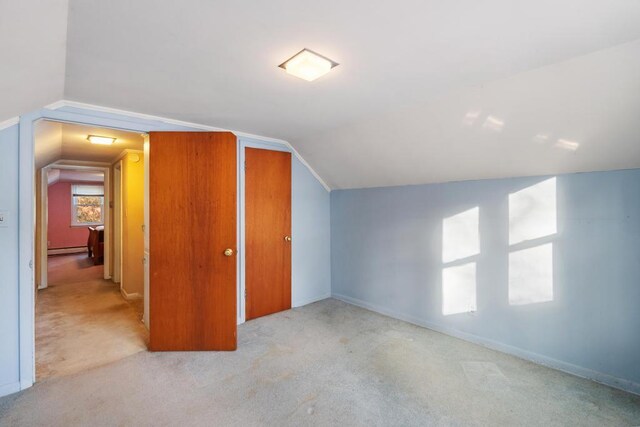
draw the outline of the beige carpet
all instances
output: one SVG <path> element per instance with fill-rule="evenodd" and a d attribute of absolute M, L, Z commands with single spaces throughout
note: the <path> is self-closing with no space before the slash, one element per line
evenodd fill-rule
<path fill-rule="evenodd" d="M 85 254 L 70 255 L 51 257 L 49 261 L 49 287 L 38 291 L 36 307 L 36 380 L 41 381 L 50 378 L 67 375 L 110 363 L 146 349 L 147 332 L 141 321 L 141 301 L 137 301 L 133 304 L 128 302 L 121 296 L 118 285 L 102 279 L 102 266 L 93 266 Z"/>
<path fill-rule="evenodd" d="M 103 278 L 104 265 L 94 265 L 93 261 L 88 256 L 88 252 L 73 254 L 48 256 L 48 284 L 72 283 L 97 279 Z"/>
<path fill-rule="evenodd" d="M 613 426 L 640 425 L 640 396 L 633 395 L 438 333 L 370 312 L 332 299 L 251 321 L 239 326 L 237 352 L 199 352 L 151 353 L 144 351 L 114 363 L 72 375 L 48 380 L 22 392 L 0 399 L 0 426 L 42 425 L 53 426 L 287 426 L 317 425 L 322 426 L 431 426 Z"/>

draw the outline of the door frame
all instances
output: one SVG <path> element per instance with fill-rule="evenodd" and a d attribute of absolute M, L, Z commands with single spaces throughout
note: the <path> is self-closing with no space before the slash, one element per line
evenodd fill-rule
<path fill-rule="evenodd" d="M 110 231 L 111 231 L 109 205 L 111 199 L 110 188 L 110 168 L 108 163 L 96 162 L 88 162 L 68 160 L 58 160 L 41 168 L 40 183 L 40 195 L 35 195 L 40 198 L 40 231 L 39 252 L 37 256 L 39 260 L 40 273 L 38 289 L 43 289 L 48 287 L 48 182 L 48 172 L 53 169 L 75 170 L 93 172 L 100 172 L 104 174 L 104 179 L 103 183 L 104 189 L 104 245 L 106 249 L 104 251 L 103 278 L 107 279 L 111 278 L 110 265 L 111 252 Z"/>
<path fill-rule="evenodd" d="M 119 284 L 119 290 L 126 300 L 127 296 L 122 287 L 127 284 L 122 281 L 123 275 L 123 243 L 124 205 L 123 200 L 124 192 L 123 188 L 124 178 L 123 170 L 125 158 L 127 154 L 136 154 L 143 157 L 145 152 L 145 148 L 148 144 L 148 134 L 143 134 L 144 141 L 142 150 L 132 149 L 125 149 L 112 161 L 113 171 L 113 246 L 113 258 L 112 281 Z M 148 208 L 148 168 L 148 158 L 144 157 L 143 170 L 144 175 L 143 186 L 143 207 L 144 219 L 143 225 L 148 223 L 148 218 L 147 214 Z M 145 242 L 148 240 L 148 234 L 146 226 L 143 231 Z M 120 185 L 118 185 L 116 177 L 120 179 Z M 143 262 L 146 263 L 146 257 L 143 257 Z"/>
<path fill-rule="evenodd" d="M 175 129 L 175 125 L 147 123 L 142 120 L 138 122 L 125 118 L 114 118 L 98 113 L 91 115 L 70 111 L 54 110 L 45 108 L 19 117 L 19 133 L 18 210 L 18 242 L 19 264 L 18 276 L 19 292 L 19 377 L 20 389 L 31 387 L 35 382 L 35 285 L 34 262 L 36 258 L 35 225 L 36 214 L 35 197 L 35 126 L 37 121 L 44 120 L 144 133 L 154 129 L 163 130 Z M 105 255 L 105 271 L 108 271 L 107 264 L 107 249 Z M 105 230 L 105 246 L 107 237 Z"/>
<path fill-rule="evenodd" d="M 35 381 L 35 323 L 34 312 L 35 294 L 33 262 L 35 255 L 34 235 L 35 231 L 35 199 L 33 195 L 35 190 L 34 139 L 34 123 L 41 119 L 144 133 L 152 131 L 225 131 L 226 129 L 108 108 L 62 101 L 21 116 L 19 120 L 19 156 L 18 245 L 19 267 L 18 275 L 19 297 L 19 379 L 20 389 L 31 387 Z M 286 141 L 252 135 L 241 132 L 234 132 L 238 138 L 237 148 L 238 152 L 238 208 L 237 241 L 240 254 L 237 258 L 238 302 L 238 324 L 245 323 L 244 287 L 244 167 L 244 146 L 291 152 L 328 191 L 328 187 L 313 170 Z M 295 192 L 292 191 L 292 224 L 294 220 Z M 295 238 L 292 242 L 292 257 L 296 256 L 294 248 L 296 243 Z M 145 146 L 145 161 L 148 155 L 148 146 Z M 292 186 L 296 186 L 293 178 Z"/>
<path fill-rule="evenodd" d="M 122 158 L 114 163 L 113 182 L 113 270 L 112 281 L 120 285 L 120 289 L 122 292 L 121 274 L 122 276 Z"/>

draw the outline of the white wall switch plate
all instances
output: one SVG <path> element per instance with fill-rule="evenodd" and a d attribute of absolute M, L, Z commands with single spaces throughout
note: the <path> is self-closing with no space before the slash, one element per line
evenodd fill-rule
<path fill-rule="evenodd" d="M 8 227 L 9 217 L 9 211 L 7 210 L 0 210 L 0 227 Z"/>

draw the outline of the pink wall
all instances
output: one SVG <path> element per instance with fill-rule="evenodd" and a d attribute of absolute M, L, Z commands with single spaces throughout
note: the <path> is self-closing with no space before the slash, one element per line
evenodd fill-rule
<path fill-rule="evenodd" d="M 87 226 L 75 227 L 71 227 L 71 185 L 79 183 L 63 182 L 58 182 L 48 187 L 48 240 L 50 249 L 71 247 L 86 246 L 89 233 Z"/>

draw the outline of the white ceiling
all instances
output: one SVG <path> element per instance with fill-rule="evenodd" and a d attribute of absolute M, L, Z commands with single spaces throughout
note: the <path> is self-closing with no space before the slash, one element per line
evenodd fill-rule
<path fill-rule="evenodd" d="M 323 2 L 276 0 L 268 2 L 228 2 L 209 0 L 184 0 L 180 2 L 69 0 L 65 99 L 168 117 L 288 140 L 334 189 L 417 183 L 637 166 L 629 139 L 638 126 L 627 118 L 638 111 L 636 99 L 625 91 L 636 89 L 637 44 L 620 45 L 640 39 L 640 2 L 636 0 L 447 1 L 426 0 L 386 1 L 327 0 Z M 305 46 L 342 64 L 312 84 L 288 75 L 276 66 Z M 577 151 L 531 144 L 531 134 L 549 133 L 548 138 L 580 142 Z M 461 126 L 466 113 L 480 112 L 473 124 Z M 489 115 L 505 123 L 499 132 L 497 123 L 481 127 Z M 572 66 L 572 58 L 596 69 Z"/>
<path fill-rule="evenodd" d="M 45 1 L 27 0 L 0 0 L 0 121 L 35 110 L 63 98 L 64 94 L 68 0 L 49 0 Z"/>
<path fill-rule="evenodd" d="M 71 160 L 101 162 L 112 162 L 126 149 L 143 150 L 144 139 L 141 134 L 117 130 L 65 123 L 60 123 L 43 120 L 36 123 L 35 138 L 36 169 L 58 160 Z M 113 145 L 97 145 L 87 142 L 87 135 L 96 135 L 113 137 L 117 138 Z"/>
<path fill-rule="evenodd" d="M 634 168 L 640 168 L 640 40 L 634 42 L 489 83 L 478 87 L 454 91 L 421 106 L 399 110 L 305 138 L 300 151 L 332 188 L 357 188 L 492 178 Z"/>
<path fill-rule="evenodd" d="M 34 144 L 35 168 L 39 169 L 62 158 L 62 123 L 41 120 L 37 122 L 34 131 Z"/>

